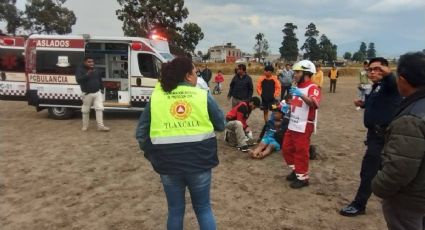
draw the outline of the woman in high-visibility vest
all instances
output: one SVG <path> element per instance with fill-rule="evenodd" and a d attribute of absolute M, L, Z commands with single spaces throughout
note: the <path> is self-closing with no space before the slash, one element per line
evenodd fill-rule
<path fill-rule="evenodd" d="M 183 229 L 183 222 L 185 210 L 185 192 L 188 187 L 196 216 L 201 229 L 216 229 L 215 219 L 210 204 L 211 169 L 218 165 L 217 148 L 217 141 L 214 131 L 223 131 L 225 127 L 223 112 L 210 94 L 206 91 L 195 87 L 197 80 L 196 70 L 190 59 L 182 57 L 177 57 L 170 62 L 162 64 L 161 76 L 143 113 L 140 118 L 136 133 L 136 137 L 145 156 L 151 163 L 155 171 L 160 175 L 168 205 L 168 212 L 167 229 Z"/>

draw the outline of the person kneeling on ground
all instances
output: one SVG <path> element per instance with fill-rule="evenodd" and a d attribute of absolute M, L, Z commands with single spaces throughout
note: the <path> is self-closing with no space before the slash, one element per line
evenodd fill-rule
<path fill-rule="evenodd" d="M 236 142 L 237 142 L 236 147 L 243 152 L 248 152 L 248 146 L 247 141 L 252 138 L 252 132 L 250 128 L 247 124 L 247 121 L 251 113 L 251 111 L 259 107 L 262 101 L 257 97 L 254 96 L 247 102 L 244 101 L 240 102 L 227 113 L 226 118 L 227 123 L 225 133 L 225 141 L 230 144 L 233 142 L 231 136 L 235 136 Z"/>
<path fill-rule="evenodd" d="M 288 123 L 289 119 L 284 117 L 284 113 L 278 109 L 273 111 L 273 113 L 271 117 L 268 121 L 265 126 L 265 133 L 261 140 L 259 144 L 255 149 L 249 151 L 250 156 L 255 159 L 261 159 L 269 155 L 274 151 L 280 151 L 280 144 L 283 138 L 283 136 L 287 128 Z"/>

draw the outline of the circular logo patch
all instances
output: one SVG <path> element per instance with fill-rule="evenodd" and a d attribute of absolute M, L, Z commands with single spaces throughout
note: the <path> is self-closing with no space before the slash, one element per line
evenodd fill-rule
<path fill-rule="evenodd" d="M 190 104 L 185 101 L 181 100 L 173 103 L 170 108 L 170 112 L 172 115 L 174 117 L 181 120 L 186 119 L 190 114 L 192 110 L 192 108 Z"/>

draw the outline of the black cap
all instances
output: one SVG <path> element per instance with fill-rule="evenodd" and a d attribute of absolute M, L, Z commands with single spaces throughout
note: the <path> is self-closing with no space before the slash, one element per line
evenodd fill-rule
<path fill-rule="evenodd" d="M 268 66 L 265 66 L 264 71 L 268 71 L 273 72 L 274 71 L 274 67 L 270 65 L 266 65 Z"/>

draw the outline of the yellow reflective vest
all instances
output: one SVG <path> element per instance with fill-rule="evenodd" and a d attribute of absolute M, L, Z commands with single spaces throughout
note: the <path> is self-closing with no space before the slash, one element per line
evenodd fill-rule
<path fill-rule="evenodd" d="M 151 113 L 150 136 L 152 144 L 167 144 L 191 142 L 197 142 L 208 139 L 215 136 L 214 129 L 212 124 L 209 118 L 207 100 L 207 91 L 192 86 L 180 85 L 177 88 L 168 93 L 163 90 L 159 83 L 157 84 L 151 96 Z"/>

